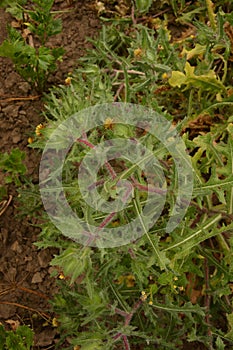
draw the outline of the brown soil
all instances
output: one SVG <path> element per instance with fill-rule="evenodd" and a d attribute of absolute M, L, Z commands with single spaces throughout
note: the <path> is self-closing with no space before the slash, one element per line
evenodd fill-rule
<path fill-rule="evenodd" d="M 40 230 L 31 223 L 30 219 L 17 217 L 17 193 L 14 188 L 10 187 L 8 193 L 14 198 L 0 218 L 0 322 L 8 329 L 13 328 L 12 320 L 32 326 L 35 332 L 35 349 L 54 349 L 59 336 L 52 324 L 53 317 L 48 300 L 53 296 L 57 289 L 55 279 L 50 276 L 51 268 L 49 264 L 56 250 L 50 249 L 40 251 L 32 244 L 37 240 Z M 36 126 L 44 120 L 41 114 L 43 107 L 43 102 L 41 97 L 16 73 L 10 60 L 0 57 L 0 124 L 1 152 L 10 152 L 14 147 L 26 152 L 25 164 L 28 170 L 28 174 L 34 182 L 38 182 L 38 167 L 40 159 L 40 154 L 34 150 L 28 148 L 28 138 L 34 131 Z M 56 0 L 54 10 L 71 10 L 61 14 L 63 25 L 62 33 L 52 38 L 50 44 L 56 47 L 63 46 L 66 52 L 57 72 L 49 80 L 49 85 L 55 85 L 63 83 L 68 73 L 77 66 L 77 59 L 84 54 L 86 48 L 91 45 L 86 42 L 86 37 L 94 37 L 100 27 L 99 19 L 94 7 L 94 0 L 64 1 Z M 13 20 L 11 16 L 0 8 L 0 45 L 7 36 L 6 25 Z M 3 174 L 0 173 L 0 185 L 3 180 Z"/>

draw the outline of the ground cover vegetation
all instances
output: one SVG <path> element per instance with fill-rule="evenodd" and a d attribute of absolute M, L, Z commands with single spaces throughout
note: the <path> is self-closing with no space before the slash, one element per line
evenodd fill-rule
<path fill-rule="evenodd" d="M 82 111 L 86 108 L 108 102 L 132 103 L 151 108 L 175 127 L 186 146 L 193 170 L 193 185 L 192 198 L 184 218 L 175 229 L 167 234 L 166 227 L 175 206 L 178 187 L 178 171 L 169 151 L 146 129 L 115 123 L 111 116 L 100 126 L 91 130 L 76 141 L 67 155 L 63 167 L 63 186 L 67 200 L 75 213 L 90 224 L 102 228 L 111 228 L 125 225 L 141 213 L 148 196 L 147 179 L 139 167 L 122 158 L 106 164 L 97 174 L 98 190 L 104 200 L 110 202 L 117 197 L 115 179 L 126 179 L 132 183 L 134 195 L 124 212 L 106 214 L 94 209 L 83 200 L 77 178 L 80 164 L 89 151 L 100 142 L 116 139 L 136 139 L 155 155 L 165 175 L 167 185 L 166 202 L 161 215 L 153 227 L 133 243 L 113 248 L 101 248 L 85 246 L 66 238 L 53 224 L 44 210 L 39 193 L 39 186 L 23 179 L 24 167 L 19 165 L 24 156 L 16 150 L 10 155 L 1 155 L 0 166 L 7 174 L 6 183 L 14 181 L 18 188 L 21 213 L 40 218 L 41 233 L 36 246 L 40 249 L 55 247 L 59 252 L 50 263 L 57 268 L 53 274 L 58 277 L 59 293 L 51 300 L 60 332 L 58 347 L 68 339 L 70 344 L 66 349 L 185 349 L 186 344 L 206 349 L 231 349 L 233 344 L 233 311 L 232 307 L 233 271 L 232 255 L 233 247 L 232 231 L 233 227 L 233 89 L 232 85 L 233 45 L 233 10 L 231 2 L 222 0 L 213 2 L 205 0 L 189 2 L 174 0 L 161 2 L 141 0 L 133 2 L 121 1 L 104 1 L 96 3 L 96 8 L 103 21 L 103 26 L 97 39 L 90 40 L 93 46 L 79 62 L 77 68 L 68 75 L 64 85 L 52 87 L 45 97 L 44 121 L 31 136 L 29 146 L 34 151 L 39 149 L 41 153 L 54 130 L 75 113 Z M 58 57 L 46 52 L 51 60 L 46 66 L 42 62 L 43 84 L 29 75 L 31 84 L 43 89 L 48 73 Z M 41 48 L 45 44 L 44 29 L 38 29 L 39 18 L 35 18 L 37 8 L 28 14 L 34 22 L 27 27 L 39 37 Z M 14 61 L 20 74 L 24 77 L 25 61 Z M 1 45 L 15 45 L 14 40 L 24 46 L 17 33 L 10 44 L 8 40 Z M 50 17 L 52 24 L 51 35 L 61 26 Z M 53 148 L 58 152 L 64 148 L 64 143 L 58 141 Z M 32 63 L 33 75 L 40 68 Z M 12 157 L 16 157 L 15 168 L 11 162 Z M 38 7 L 43 1 L 33 1 Z M 52 12 L 49 6 L 47 16 Z"/>

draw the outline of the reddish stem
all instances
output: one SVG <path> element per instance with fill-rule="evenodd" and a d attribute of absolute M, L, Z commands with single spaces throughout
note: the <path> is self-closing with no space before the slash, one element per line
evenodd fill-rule
<path fill-rule="evenodd" d="M 115 179 L 117 175 L 113 168 L 112 167 L 109 163 L 109 161 L 108 163 L 106 160 L 105 165 L 113 180 L 114 179 Z M 95 145 L 94 145 L 85 138 L 86 139 L 82 138 L 82 139 L 80 138 L 76 140 L 79 141 L 79 142 L 84 144 L 90 148 L 93 149 L 95 148 Z"/>
<path fill-rule="evenodd" d="M 125 319 L 125 326 L 129 325 L 129 323 L 130 323 L 133 316 L 141 305 L 142 304 L 142 300 L 140 298 L 139 300 L 134 306 L 131 312 L 129 313 L 128 314 Z"/>
<path fill-rule="evenodd" d="M 165 190 L 147 185 L 146 187 L 146 185 L 142 185 L 136 181 L 132 176 L 131 178 L 133 182 L 134 187 L 138 188 L 139 190 L 153 193 L 157 193 L 162 195 L 166 193 L 167 191 Z"/>
<path fill-rule="evenodd" d="M 133 250 L 132 251 L 132 247 L 131 249 L 130 247 L 128 251 L 132 259 L 135 259 L 136 257 L 136 256 Z"/>
<path fill-rule="evenodd" d="M 117 175 L 115 171 L 112 167 L 109 162 L 106 161 L 105 164 L 106 168 L 108 171 L 112 179 L 114 179 L 118 176 Z"/>
<path fill-rule="evenodd" d="M 210 339 L 210 349 L 212 349 L 212 336 L 210 320 L 209 313 L 211 297 L 209 294 L 209 287 L 210 289 L 209 280 L 209 269 L 208 262 L 207 258 L 205 258 L 204 262 L 204 266 L 205 284 L 205 290 L 206 288 L 205 295 L 205 305 L 207 312 L 206 310 L 206 315 L 205 317 L 206 323 L 208 326 L 208 335 Z"/>
<path fill-rule="evenodd" d="M 106 226 L 112 219 L 116 213 L 117 212 L 113 212 L 109 214 L 102 222 L 98 227 L 98 230 L 100 230 Z"/>
<path fill-rule="evenodd" d="M 94 189 L 94 188 L 104 184 L 106 182 L 104 180 L 101 180 L 97 181 L 92 184 L 88 187 L 88 191 L 89 189 L 90 191 Z"/>
<path fill-rule="evenodd" d="M 86 139 L 79 139 L 81 138 L 77 139 L 78 142 L 79 140 L 79 142 L 84 144 L 92 149 L 93 149 L 96 147 Z"/>
<path fill-rule="evenodd" d="M 118 308 L 114 308 L 116 309 L 114 311 L 118 314 L 124 317 L 125 317 L 129 314 L 124 311 Z"/>
<path fill-rule="evenodd" d="M 140 298 L 133 307 L 130 313 L 126 313 L 126 312 L 117 308 L 114 309 L 115 313 L 116 313 L 124 317 L 125 319 L 125 321 L 124 326 L 128 326 L 133 316 L 139 308 L 142 303 L 142 301 Z M 126 335 L 120 332 L 113 337 L 114 341 L 115 340 L 122 338 L 125 348 L 125 350 L 130 350 L 130 345 L 128 339 Z"/>
<path fill-rule="evenodd" d="M 130 350 L 130 345 L 128 341 L 128 339 L 126 335 L 123 335 L 122 338 L 125 346 L 125 350 Z"/>

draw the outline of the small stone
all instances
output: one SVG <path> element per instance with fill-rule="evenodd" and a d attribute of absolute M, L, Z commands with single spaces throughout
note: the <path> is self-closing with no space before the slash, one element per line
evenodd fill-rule
<path fill-rule="evenodd" d="M 22 82 L 18 84 L 18 86 L 19 90 L 26 94 L 28 94 L 29 90 L 30 92 L 30 87 L 29 83 L 25 82 Z"/>
<path fill-rule="evenodd" d="M 27 115 L 27 112 L 24 110 L 20 110 L 19 113 L 21 115 L 25 115 L 23 116 Z"/>
<path fill-rule="evenodd" d="M 16 252 L 21 253 L 22 253 L 22 248 L 19 244 L 18 241 L 16 241 L 11 245 L 11 249 Z"/>
<path fill-rule="evenodd" d="M 90 25 L 90 27 L 95 28 L 97 28 L 99 24 L 99 21 L 95 19 L 90 19 L 89 23 Z"/>
<path fill-rule="evenodd" d="M 5 115 L 9 117 L 13 117 L 13 118 L 18 116 L 19 106 L 7 105 L 9 106 L 4 107 L 2 110 L 2 111 Z"/>
<path fill-rule="evenodd" d="M 12 73 L 11 72 L 5 80 L 5 87 L 8 89 L 12 88 L 20 79 L 19 75 L 17 73 L 13 72 Z"/>
<path fill-rule="evenodd" d="M 34 340 L 35 346 L 39 347 L 43 347 L 51 345 L 53 341 L 56 334 L 56 330 L 54 329 L 55 330 L 51 329 L 53 330 L 47 330 L 43 331 L 40 333 L 36 335 Z"/>
<path fill-rule="evenodd" d="M 42 282 L 42 278 L 40 273 L 38 272 L 36 272 L 33 277 L 32 279 L 32 283 L 41 283 Z"/>
<path fill-rule="evenodd" d="M 16 313 L 16 307 L 9 307 L 9 305 L 1 305 L 0 303 L 0 314 L 2 319 L 7 319 L 14 316 Z"/>
<path fill-rule="evenodd" d="M 39 265 L 43 268 L 47 266 L 48 266 L 49 261 L 51 260 L 49 255 L 47 251 L 45 250 L 43 250 L 38 253 L 38 257 Z"/>
<path fill-rule="evenodd" d="M 19 143 L 21 139 L 21 136 L 19 135 L 14 135 L 12 138 L 12 142 L 15 144 Z"/>

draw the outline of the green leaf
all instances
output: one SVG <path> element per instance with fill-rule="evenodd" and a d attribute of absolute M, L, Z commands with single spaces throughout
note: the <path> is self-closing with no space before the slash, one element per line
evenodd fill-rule
<path fill-rule="evenodd" d="M 217 180 L 212 178 L 204 184 L 200 186 L 195 186 L 193 191 L 193 195 L 194 197 L 198 196 L 202 196 L 210 194 L 213 192 L 218 192 L 219 190 L 223 190 L 229 188 L 231 188 L 233 185 L 233 175 L 231 175 L 225 179 L 221 180 Z"/>
<path fill-rule="evenodd" d="M 24 326 L 19 326 L 15 332 L 11 331 L 6 331 L 6 336 L 5 343 L 7 347 L 7 349 L 14 350 L 30 350 L 33 344 L 33 332 L 28 326 L 22 325 Z"/>
<path fill-rule="evenodd" d="M 104 348 L 104 344 L 102 340 L 103 334 L 100 334 L 96 332 L 91 332 L 85 331 L 87 332 L 78 333 L 77 335 L 77 339 L 75 339 L 75 343 L 73 340 L 73 344 L 80 345 L 82 350 L 103 350 Z"/>
<path fill-rule="evenodd" d="M 38 51 L 38 57 L 39 69 L 46 71 L 48 71 L 50 66 L 54 63 L 54 58 L 52 54 L 51 55 L 51 50 L 49 48 L 42 46 L 41 46 Z"/>
<path fill-rule="evenodd" d="M 179 240 L 179 241 L 169 245 L 169 247 L 165 248 L 164 251 L 172 250 L 175 248 L 180 247 L 183 249 L 176 255 L 181 255 L 186 252 L 186 251 L 191 249 L 208 238 L 212 237 L 218 234 L 220 230 L 212 230 L 208 231 L 212 226 L 217 224 L 223 216 L 220 214 L 218 214 L 208 220 L 195 230 L 189 230 L 191 231 L 189 235 L 180 239 Z M 225 229 L 226 228 L 221 228 L 221 231 Z M 229 226 L 233 226 L 233 223 L 232 225 Z"/>
<path fill-rule="evenodd" d="M 221 82 L 221 81 L 217 79 L 215 72 L 213 70 L 209 70 L 208 73 L 200 75 L 195 75 L 194 71 L 195 67 L 191 66 L 188 61 L 187 63 L 186 61 L 185 68 L 185 74 L 181 72 L 177 71 L 172 71 L 172 75 L 170 79 L 169 80 L 169 84 L 174 87 L 178 86 L 179 87 L 182 85 L 186 85 L 188 89 L 191 88 L 195 87 L 195 88 L 207 91 L 218 92 L 225 90 L 226 90 L 224 86 Z"/>
<path fill-rule="evenodd" d="M 15 58 L 15 53 L 19 51 L 22 47 L 23 46 L 19 43 L 15 42 L 15 45 L 14 45 L 10 42 L 8 40 L 4 40 L 0 47 L 0 56 L 5 57 L 11 58 L 13 61 Z"/>
<path fill-rule="evenodd" d="M 180 307 L 181 306 L 172 305 L 166 304 L 168 305 L 163 305 L 156 303 L 153 302 L 153 303 L 152 307 L 155 308 L 169 312 L 173 312 L 178 313 L 178 312 L 185 313 L 196 313 L 202 316 L 206 315 L 205 314 L 204 310 L 198 305 L 192 305 L 192 303 L 190 302 L 185 303 L 185 305 Z"/>
<path fill-rule="evenodd" d="M 184 49 L 182 52 L 182 53 L 188 55 L 186 56 L 187 60 L 189 60 L 194 57 L 197 56 L 204 54 L 205 54 L 207 47 L 206 49 L 206 45 L 200 45 L 198 42 L 193 49 L 189 50 Z"/>
<path fill-rule="evenodd" d="M 229 330 L 227 334 L 225 336 L 230 339 L 233 340 L 233 313 L 229 314 L 226 315 L 228 323 Z"/>
<path fill-rule="evenodd" d="M 153 0 L 135 0 L 136 8 L 140 13 L 146 13 L 149 9 L 152 4 Z"/>
<path fill-rule="evenodd" d="M 216 349 L 219 350 L 224 350 L 225 349 L 225 345 L 221 338 L 218 336 L 216 340 L 216 344 L 215 342 L 216 346 Z"/>
<path fill-rule="evenodd" d="M 6 154 L 0 155 L 0 166 L 4 171 L 13 173 L 14 174 L 20 174 L 22 175 L 26 173 L 26 168 L 24 164 L 22 162 L 25 158 L 25 152 L 20 151 L 17 147 L 16 149 L 13 149 L 10 154 L 4 153 Z"/>
<path fill-rule="evenodd" d="M 187 79 L 184 73 L 183 73 L 179 71 L 172 71 L 172 75 L 170 79 L 169 80 L 169 84 L 173 87 L 181 87 L 181 85 L 187 84 Z"/>
<path fill-rule="evenodd" d="M 59 266 L 63 269 L 65 276 L 70 276 L 71 278 L 70 284 L 74 283 L 74 282 L 87 268 L 90 269 L 91 267 L 91 263 L 90 256 L 91 252 L 90 248 L 84 248 L 81 251 L 77 248 L 70 247 L 58 256 L 57 256 L 52 260 L 51 265 Z"/>
<path fill-rule="evenodd" d="M 23 326 L 19 326 L 16 331 L 16 334 L 23 340 L 24 344 L 25 345 L 27 350 L 30 350 L 33 345 L 33 341 L 34 335 L 33 331 L 27 326 L 25 325 L 21 325 Z"/>
<path fill-rule="evenodd" d="M 3 326 L 0 324 L 0 350 L 4 350 L 5 348 L 4 344 L 5 345 L 6 338 L 6 334 L 7 334 Z"/>
<path fill-rule="evenodd" d="M 24 6 L 27 2 L 27 0 L 19 0 L 15 1 L 7 0 L 5 1 L 3 0 L 3 2 L 0 6 L 7 6 L 6 11 L 7 12 L 9 13 L 14 17 L 19 20 L 23 20 L 23 10 L 22 6 Z"/>

